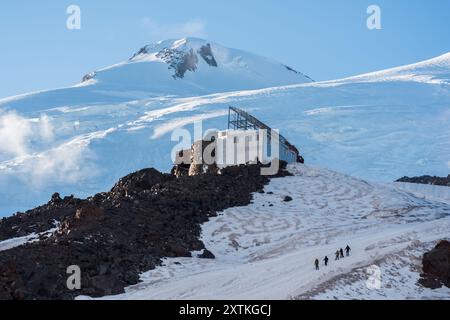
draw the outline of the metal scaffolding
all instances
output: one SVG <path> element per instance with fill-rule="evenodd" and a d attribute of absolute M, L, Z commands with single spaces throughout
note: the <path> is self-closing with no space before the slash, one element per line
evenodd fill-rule
<path fill-rule="evenodd" d="M 300 155 L 298 150 L 295 146 L 288 142 L 289 141 L 276 131 L 271 129 L 270 127 L 259 120 L 245 111 L 231 106 L 229 107 L 228 122 L 228 129 L 237 130 L 266 130 L 268 139 L 269 145 L 273 137 L 278 138 L 280 149 L 281 160 L 288 160 L 295 159 L 296 162 Z"/>

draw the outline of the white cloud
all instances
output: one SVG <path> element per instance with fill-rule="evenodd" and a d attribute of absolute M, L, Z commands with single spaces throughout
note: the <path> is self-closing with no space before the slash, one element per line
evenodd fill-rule
<path fill-rule="evenodd" d="M 161 40 L 169 38 L 196 37 L 206 37 L 206 23 L 201 20 L 193 19 L 182 23 L 170 25 L 161 23 L 149 17 L 144 17 L 140 22 L 141 26 L 149 33 L 150 37 L 154 40 Z"/>
<path fill-rule="evenodd" d="M 22 170 L 25 174 L 26 180 L 36 186 L 45 185 L 51 183 L 59 183 L 70 184 L 78 182 L 92 176 L 95 172 L 94 157 L 94 153 L 84 144 L 73 141 L 49 150 L 41 154 L 37 157 L 26 163 Z"/>
<path fill-rule="evenodd" d="M 30 119 L 24 117 L 13 111 L 0 113 L 0 160 L 20 165 L 13 165 L 8 168 L 15 168 L 9 173 L 13 173 L 19 178 L 35 186 L 41 186 L 51 182 L 59 182 L 63 181 L 69 183 L 74 182 L 81 178 L 87 176 L 92 168 L 88 165 L 81 165 L 91 158 L 92 154 L 85 143 L 75 140 L 55 148 L 54 145 L 54 134 L 55 130 L 51 118 L 45 114 L 41 114 L 40 118 Z"/>
<path fill-rule="evenodd" d="M 42 114 L 39 120 L 39 128 L 41 137 L 46 141 L 52 141 L 54 137 L 54 128 L 52 123 L 51 122 L 51 118 L 46 115 L 46 114 Z"/>
<path fill-rule="evenodd" d="M 33 142 L 52 142 L 54 135 L 54 129 L 51 122 L 51 118 L 44 114 L 38 119 L 28 119 L 20 115 L 13 111 L 0 113 L 0 159 L 7 159 L 11 157 L 21 157 L 33 152 L 32 148 Z"/>
<path fill-rule="evenodd" d="M 26 119 L 20 116 L 14 112 L 8 112 L 8 113 L 0 115 L 0 159 L 6 156 L 11 156 L 16 157 L 25 155 L 27 152 L 27 147 L 28 141 L 32 134 L 32 127 L 30 122 Z"/>
<path fill-rule="evenodd" d="M 91 140 L 101 139 L 116 130 L 110 129 L 89 134 L 77 136 L 68 141 L 55 138 L 57 126 L 55 120 L 43 113 L 39 118 L 26 118 L 15 112 L 4 112 L 0 111 L 0 183 L 9 177 L 19 180 L 36 190 L 49 186 L 55 186 L 59 185 L 66 186 L 88 180 L 96 176 L 100 170 L 96 164 L 97 159 L 94 152 L 89 147 Z M 75 125 L 80 126 L 78 120 Z"/>

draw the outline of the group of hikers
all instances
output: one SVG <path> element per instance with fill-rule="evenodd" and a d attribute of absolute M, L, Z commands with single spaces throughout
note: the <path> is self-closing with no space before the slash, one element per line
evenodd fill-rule
<path fill-rule="evenodd" d="M 345 249 L 345 255 L 344 257 L 344 249 L 340 248 L 340 249 L 336 251 L 335 255 L 335 259 L 336 261 L 344 258 L 346 256 L 349 257 L 351 249 L 348 244 Z M 319 259 L 316 259 L 315 262 L 315 268 L 316 270 L 320 270 L 320 263 Z M 325 256 L 324 260 L 323 258 L 324 264 L 326 266 L 328 266 L 329 260 L 328 256 Z"/>

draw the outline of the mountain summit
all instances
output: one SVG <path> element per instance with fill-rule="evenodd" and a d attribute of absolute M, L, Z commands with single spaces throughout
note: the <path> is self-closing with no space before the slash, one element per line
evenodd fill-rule
<path fill-rule="evenodd" d="M 128 61 L 90 73 L 83 78 L 83 83 L 95 83 L 101 86 L 127 88 L 134 91 L 159 92 L 178 94 L 187 92 L 192 93 L 206 93 L 255 89 L 294 84 L 308 83 L 313 81 L 309 77 L 279 62 L 267 58 L 243 51 L 224 47 L 216 43 L 196 38 L 185 38 L 176 40 L 171 39 L 144 46 L 134 54 Z"/>

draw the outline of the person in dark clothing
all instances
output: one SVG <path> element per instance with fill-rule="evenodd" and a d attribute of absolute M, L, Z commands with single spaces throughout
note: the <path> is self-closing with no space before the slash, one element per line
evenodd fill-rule
<path fill-rule="evenodd" d="M 319 268 L 319 264 L 320 264 L 318 259 L 316 259 L 315 262 L 315 269 L 317 270 L 321 269 Z"/>
<path fill-rule="evenodd" d="M 349 258 L 351 249 L 348 244 L 346 248 L 345 249 L 347 258 L 348 256 Z"/>
<path fill-rule="evenodd" d="M 344 258 L 344 250 L 341 248 L 339 252 L 340 252 L 340 258 Z"/>
<path fill-rule="evenodd" d="M 340 254 L 339 249 L 337 252 L 336 250 L 335 256 L 335 260 L 339 260 L 340 258 Z"/>
<path fill-rule="evenodd" d="M 329 258 L 326 256 L 325 255 L 324 261 L 324 265 L 327 266 L 328 266 Z"/>

